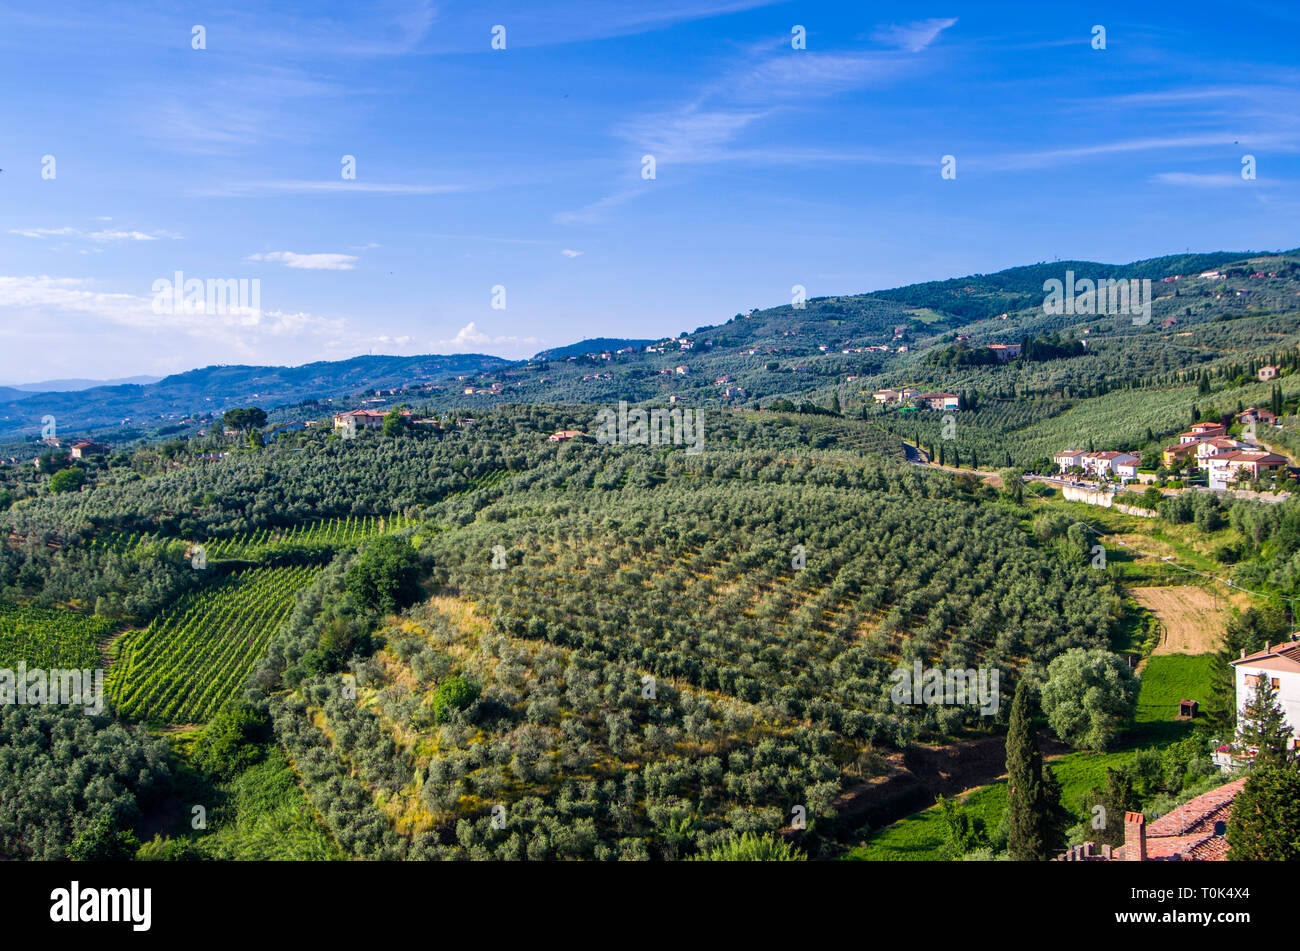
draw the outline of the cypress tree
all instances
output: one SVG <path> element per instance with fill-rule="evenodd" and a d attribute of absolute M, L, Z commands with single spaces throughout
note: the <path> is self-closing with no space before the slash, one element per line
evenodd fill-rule
<path fill-rule="evenodd" d="M 1277 701 L 1276 691 L 1267 675 L 1260 675 L 1256 682 L 1255 691 L 1242 710 L 1238 739 L 1241 747 L 1258 749 L 1254 762 L 1257 767 L 1294 764 L 1294 756 L 1287 750 L 1293 733 L 1286 721 L 1285 714 Z"/>
<path fill-rule="evenodd" d="M 1124 816 L 1126 812 L 1138 810 L 1140 804 L 1128 772 L 1124 768 L 1114 769 L 1107 767 L 1106 772 L 1106 784 L 1104 789 L 1093 787 L 1085 801 L 1089 808 L 1089 813 L 1085 818 L 1090 840 L 1098 845 L 1108 844 L 1112 846 L 1122 845 L 1124 840 Z M 1091 807 L 1100 805 L 1100 813 L 1093 811 Z"/>
<path fill-rule="evenodd" d="M 1254 769 L 1235 801 L 1227 832 L 1231 860 L 1295 860 L 1300 858 L 1300 773 L 1291 766 L 1267 766 Z"/>
<path fill-rule="evenodd" d="M 1007 825 L 1008 835 L 1007 842 L 1009 858 L 1018 861 L 1041 861 L 1049 858 L 1049 842 L 1045 840 L 1045 794 L 1042 772 L 1042 758 L 1033 731 L 1030 686 L 1023 677 L 1017 686 L 1012 703 L 1006 746 L 1008 781 Z"/>
<path fill-rule="evenodd" d="M 1206 704 L 1207 723 L 1218 737 L 1226 741 L 1232 737 L 1236 730 L 1237 705 L 1234 669 L 1231 664 L 1240 657 L 1242 652 L 1253 653 L 1261 649 L 1267 640 L 1278 641 L 1289 629 L 1286 615 L 1279 605 L 1271 604 L 1261 608 L 1251 608 L 1229 621 L 1225 631 L 1220 649 L 1215 653 L 1211 669 L 1210 695 Z"/>

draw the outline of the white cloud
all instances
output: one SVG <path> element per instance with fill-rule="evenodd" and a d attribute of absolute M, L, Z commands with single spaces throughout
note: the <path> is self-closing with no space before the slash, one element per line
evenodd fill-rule
<path fill-rule="evenodd" d="M 99 242 L 124 241 L 153 241 L 162 238 L 176 238 L 180 236 L 165 232 L 150 233 L 133 230 L 110 229 L 88 232 L 72 227 L 57 228 L 10 229 L 8 233 L 38 239 L 53 237 L 73 237 L 87 239 Z"/>
<path fill-rule="evenodd" d="M 584 252 L 578 250 L 564 249 L 560 252 L 565 256 L 572 259 L 582 255 Z"/>
<path fill-rule="evenodd" d="M 229 182 L 222 185 L 197 190 L 190 193 L 194 197 L 240 197 L 285 194 L 356 194 L 397 196 L 402 195 L 430 195 L 456 193 L 470 190 L 469 186 L 458 184 L 418 184 L 365 182 L 341 179 L 337 181 L 301 180 L 283 180 L 236 182 Z"/>
<path fill-rule="evenodd" d="M 223 336 L 223 332 L 232 328 L 255 328 L 261 332 L 274 335 L 301 333 L 340 332 L 341 323 L 300 312 L 295 313 L 237 308 L 228 313 L 155 313 L 153 296 L 99 291 L 92 288 L 91 282 L 77 278 L 42 276 L 0 276 L 0 311 L 40 314 L 53 311 L 67 315 L 80 315 L 122 326 L 142 329 L 183 331 L 200 336 Z"/>
<path fill-rule="evenodd" d="M 646 189 L 628 189 L 610 195 L 589 204 L 575 211 L 558 212 L 553 219 L 560 224 L 592 223 L 603 218 L 608 211 L 623 204 L 633 198 L 646 193 Z"/>
<path fill-rule="evenodd" d="M 60 228 L 54 229 L 36 228 L 34 229 L 10 229 L 9 233 L 26 237 L 38 239 L 47 237 L 80 235 L 81 232 L 73 228 Z"/>
<path fill-rule="evenodd" d="M 487 345 L 535 345 L 541 342 L 537 337 L 492 336 L 479 330 L 475 322 L 471 321 L 461 328 L 454 337 L 448 340 L 435 341 L 433 346 L 438 350 L 467 351 Z"/>
<path fill-rule="evenodd" d="M 902 25 L 892 25 L 877 30 L 872 37 L 879 42 L 912 52 L 920 52 L 933 43 L 940 33 L 958 23 L 957 18 L 931 18 Z"/>
<path fill-rule="evenodd" d="M 1243 180 L 1239 173 L 1208 173 L 1204 174 L 1180 172 L 1164 172 L 1152 176 L 1152 181 L 1162 184 L 1181 186 L 1204 187 L 1236 187 L 1242 184 Z"/>
<path fill-rule="evenodd" d="M 338 253 L 322 253 L 302 254 L 286 251 L 249 255 L 247 260 L 281 263 L 291 268 L 313 270 L 352 270 L 358 260 L 357 256 Z"/>

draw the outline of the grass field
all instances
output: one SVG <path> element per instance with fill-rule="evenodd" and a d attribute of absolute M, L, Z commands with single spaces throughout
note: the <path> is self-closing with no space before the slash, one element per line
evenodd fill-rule
<path fill-rule="evenodd" d="M 1194 655 L 1182 654 L 1163 654 L 1150 657 L 1142 671 L 1142 689 L 1139 696 L 1136 718 L 1139 723 L 1163 722 L 1171 719 L 1178 714 L 1178 702 L 1183 699 L 1197 700 L 1204 707 L 1209 698 L 1210 676 L 1213 658 L 1211 654 Z"/>

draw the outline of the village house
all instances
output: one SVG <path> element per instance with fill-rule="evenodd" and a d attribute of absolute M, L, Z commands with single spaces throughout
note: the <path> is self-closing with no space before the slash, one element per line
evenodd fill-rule
<path fill-rule="evenodd" d="M 1269 676 L 1271 685 L 1277 692 L 1277 702 L 1294 734 L 1300 734 L 1300 634 L 1293 634 L 1291 639 L 1275 645 L 1267 643 L 1263 650 L 1248 655 L 1243 651 L 1240 658 L 1233 662 L 1238 712 L 1244 712 L 1247 704 L 1253 697 L 1260 677 Z M 1293 735 L 1290 748 L 1295 748 L 1296 741 Z"/>
<path fill-rule="evenodd" d="M 1055 453 L 1053 458 L 1058 467 L 1060 472 L 1065 473 L 1074 468 L 1082 468 L 1082 460 L 1084 453 L 1080 450 L 1065 450 L 1060 452 Z"/>
<path fill-rule="evenodd" d="M 1019 356 L 1021 349 L 1021 345 L 1017 344 L 991 344 L 987 348 L 994 352 L 1000 362 L 1006 362 Z"/>
<path fill-rule="evenodd" d="M 1195 424 L 1189 431 L 1179 434 L 1179 443 L 1191 443 L 1207 438 L 1222 437 L 1227 435 L 1226 427 L 1221 423 L 1214 423 L 1204 422 Z"/>
<path fill-rule="evenodd" d="M 1271 380 L 1279 376 L 1280 370 L 1279 366 L 1269 365 L 1265 365 L 1258 370 L 1258 380 L 1265 381 Z"/>
<path fill-rule="evenodd" d="M 1264 450 L 1239 449 L 1216 454 L 1208 458 L 1209 488 L 1214 489 L 1227 489 L 1235 481 L 1239 479 L 1257 480 L 1263 472 L 1284 467 L 1287 463 L 1287 458 Z"/>
<path fill-rule="evenodd" d="M 1139 457 L 1129 453 L 1115 451 L 1085 452 L 1081 459 L 1081 466 L 1084 471 L 1097 477 L 1101 477 L 1108 474 L 1118 476 L 1117 467 L 1123 465 L 1132 465 L 1133 477 L 1136 477 L 1136 466 L 1139 461 Z"/>
<path fill-rule="evenodd" d="M 1276 701 L 1293 735 L 1288 748 L 1297 749 L 1296 735 L 1300 732 L 1300 633 L 1292 633 L 1291 639 L 1274 645 L 1266 642 L 1264 649 L 1248 655 L 1243 648 L 1240 658 L 1231 662 L 1234 669 L 1235 698 L 1240 721 L 1247 705 L 1253 698 L 1261 677 L 1267 677 L 1276 694 Z M 1233 749 L 1232 744 L 1225 744 L 1214 753 L 1213 760 L 1226 774 L 1247 767 L 1257 750 Z"/>
<path fill-rule="evenodd" d="M 1196 466 L 1201 469 L 1207 467 L 1206 459 L 1233 450 L 1244 448 L 1244 445 L 1236 440 L 1224 437 L 1217 437 L 1202 440 L 1188 444 L 1194 451 L 1192 455 Z"/>
<path fill-rule="evenodd" d="M 1113 849 L 1106 844 L 1097 848 L 1090 842 L 1072 847 L 1054 861 L 1226 861 L 1229 850 L 1226 834 L 1234 802 L 1247 781 L 1243 778 L 1229 782 L 1176 807 L 1164 815 L 1148 822 L 1142 812 L 1125 812 L 1124 843 Z"/>
<path fill-rule="evenodd" d="M 560 430 L 546 437 L 548 442 L 562 442 L 586 436 L 585 432 L 574 430 Z"/>
<path fill-rule="evenodd" d="M 1165 448 L 1162 452 L 1162 462 L 1165 467 L 1173 468 L 1179 461 L 1195 466 L 1197 458 L 1196 453 L 1196 447 L 1199 440 L 1196 440 Z"/>

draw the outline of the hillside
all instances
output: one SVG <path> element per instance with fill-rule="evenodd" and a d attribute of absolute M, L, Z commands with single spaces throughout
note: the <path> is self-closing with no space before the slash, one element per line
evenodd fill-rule
<path fill-rule="evenodd" d="M 320 362 L 294 367 L 213 366 L 173 375 L 151 384 L 102 386 L 75 392 L 24 394 L 6 402 L 0 410 L 0 439 L 40 433 L 42 416 L 54 415 L 60 432 L 112 431 L 128 425 L 137 430 L 201 414 L 219 414 L 229 407 L 259 405 L 265 408 L 296 404 L 308 400 L 329 400 L 373 390 L 440 385 L 457 376 L 477 374 L 508 365 L 508 361 L 492 356 L 470 354 L 445 356 L 360 356 L 338 362 Z"/>

